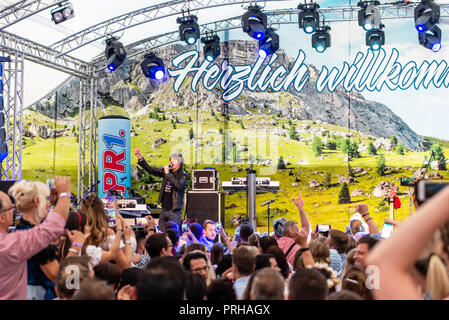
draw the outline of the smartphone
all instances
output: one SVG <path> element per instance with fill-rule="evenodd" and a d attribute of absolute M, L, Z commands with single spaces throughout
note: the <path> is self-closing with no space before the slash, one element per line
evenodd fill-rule
<path fill-rule="evenodd" d="M 145 226 L 149 225 L 148 224 L 148 222 L 146 218 L 136 218 L 136 225 Z"/>
<path fill-rule="evenodd" d="M 235 235 L 235 239 L 237 240 L 240 234 L 240 226 L 236 228 Z"/>
<path fill-rule="evenodd" d="M 114 227 L 116 224 L 116 210 L 114 209 L 107 209 L 108 221 L 110 227 Z"/>
<path fill-rule="evenodd" d="M 216 233 L 219 234 L 221 233 L 221 230 L 222 226 L 220 222 L 217 222 L 216 225 Z"/>
<path fill-rule="evenodd" d="M 318 232 L 323 233 L 329 232 L 331 226 L 330 225 L 320 224 L 316 226 L 318 227 L 317 228 Z"/>
<path fill-rule="evenodd" d="M 182 233 L 188 232 L 187 231 L 188 226 L 187 223 L 183 223 L 182 226 Z"/>
<path fill-rule="evenodd" d="M 107 199 L 108 203 L 111 203 L 116 201 L 116 195 L 107 195 Z"/>
<path fill-rule="evenodd" d="M 389 238 L 393 230 L 393 226 L 392 224 L 384 223 L 381 233 L 381 237 L 384 238 Z"/>
<path fill-rule="evenodd" d="M 51 189 L 55 188 L 55 182 L 54 178 L 49 178 L 51 179 L 47 179 L 46 181 L 47 183 L 47 187 L 48 185 L 49 189 Z"/>
<path fill-rule="evenodd" d="M 449 181 L 438 181 L 438 182 L 431 180 L 419 180 L 416 187 L 417 189 L 417 199 L 420 204 L 424 203 L 427 200 L 433 196 L 445 187 L 449 185 Z"/>

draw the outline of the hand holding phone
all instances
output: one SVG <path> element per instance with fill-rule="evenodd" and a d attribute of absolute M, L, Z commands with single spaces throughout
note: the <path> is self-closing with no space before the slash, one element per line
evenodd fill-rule
<path fill-rule="evenodd" d="M 236 228 L 235 235 L 235 240 L 237 240 L 239 238 L 240 234 L 240 226 Z"/>
<path fill-rule="evenodd" d="M 136 225 L 142 226 L 146 227 L 148 224 L 148 222 L 146 218 L 136 218 Z"/>
<path fill-rule="evenodd" d="M 384 238 L 389 238 L 391 234 L 393 231 L 393 225 L 388 223 L 384 223 L 381 233 L 381 237 Z"/>
<path fill-rule="evenodd" d="M 108 221 L 108 223 L 110 227 L 114 227 L 116 225 L 116 221 L 117 217 L 116 214 L 116 210 L 114 209 L 107 209 Z"/>
<path fill-rule="evenodd" d="M 182 226 L 182 233 L 184 233 L 188 231 L 188 229 L 187 231 L 188 227 L 187 223 L 183 223 Z"/>
<path fill-rule="evenodd" d="M 221 233 L 222 226 L 220 222 L 217 222 L 216 225 L 216 233 L 219 234 Z"/>

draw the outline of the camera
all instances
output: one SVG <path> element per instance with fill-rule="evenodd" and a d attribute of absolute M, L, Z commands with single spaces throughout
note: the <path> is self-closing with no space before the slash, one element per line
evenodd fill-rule
<path fill-rule="evenodd" d="M 331 229 L 331 225 L 322 224 L 318 224 L 316 228 L 317 232 L 318 233 L 325 237 L 328 237 L 330 229 Z"/>
<path fill-rule="evenodd" d="M 438 182 L 431 180 L 420 180 L 417 184 L 416 189 L 417 187 L 416 193 L 418 202 L 421 204 L 425 202 L 445 187 L 449 185 L 449 181 L 438 181 Z"/>

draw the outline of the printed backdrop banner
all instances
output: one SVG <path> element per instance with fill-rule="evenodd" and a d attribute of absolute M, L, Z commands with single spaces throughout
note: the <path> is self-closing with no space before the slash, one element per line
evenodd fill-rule
<path fill-rule="evenodd" d="M 107 191 L 111 189 L 120 191 L 126 197 L 128 197 L 128 190 L 131 186 L 131 178 L 130 147 L 131 143 L 130 138 L 130 119 L 122 116 L 107 116 L 99 119 L 98 124 L 98 171 L 100 183 L 98 193 L 99 197 L 103 198 L 107 196 Z"/>

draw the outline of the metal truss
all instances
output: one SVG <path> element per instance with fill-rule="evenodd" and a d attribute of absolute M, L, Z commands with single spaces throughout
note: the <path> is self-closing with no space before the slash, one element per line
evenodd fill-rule
<path fill-rule="evenodd" d="M 22 0 L 15 3 L 0 10 L 0 31 L 18 22 L 28 18 L 33 15 L 50 8 L 60 4 L 67 0 L 59 0 L 55 1 L 47 0 Z"/>
<path fill-rule="evenodd" d="M 4 160 L 2 164 L 1 176 L 1 180 L 22 180 L 22 152 L 23 130 L 23 107 L 24 85 L 24 54 L 17 52 L 12 54 L 0 51 L 0 56 L 8 56 L 12 61 L 3 63 L 3 91 L 4 105 L 5 127 L 5 141 L 8 147 L 8 156 Z"/>
<path fill-rule="evenodd" d="M 224 6 L 248 4 L 256 2 L 253 0 L 192 0 L 188 1 L 184 0 L 174 0 L 134 11 L 130 12 L 102 22 L 67 37 L 51 45 L 52 48 L 58 51 L 60 55 L 65 55 L 90 43 L 104 38 L 112 34 L 117 33 L 136 26 L 172 16 L 181 14 L 188 11 L 196 11 Z M 264 2 L 282 2 L 288 0 L 264 0 Z"/>
<path fill-rule="evenodd" d="M 78 174 L 78 204 L 84 196 L 92 191 L 91 186 L 95 184 L 96 178 L 96 157 L 97 135 L 97 79 L 92 78 L 90 79 L 80 79 L 79 114 L 79 151 Z"/>
<path fill-rule="evenodd" d="M 143 39 L 128 45 L 124 48 L 129 52 L 135 51 L 127 56 L 129 58 L 141 54 L 149 50 L 154 49 L 180 41 L 178 30 Z M 321 15 L 326 22 L 332 22 L 355 21 L 357 20 L 358 7 L 336 7 L 334 8 L 324 8 L 319 10 Z M 265 11 L 268 17 L 268 25 L 298 24 L 298 9 L 282 9 L 280 10 Z M 379 7 L 382 19 L 414 18 L 414 4 L 397 6 L 385 5 Z M 241 16 L 236 16 L 231 18 L 200 25 L 202 35 L 208 32 L 221 32 L 229 30 L 241 28 Z M 104 57 L 98 57 L 92 61 L 98 69 L 105 69 L 105 62 Z M 444 5 L 440 5 L 442 17 L 449 17 L 449 4 Z"/>
<path fill-rule="evenodd" d="M 0 31 L 0 50 L 13 54 L 15 52 L 19 52 L 24 55 L 25 59 L 72 75 L 84 78 L 90 78 L 89 70 L 90 64 L 79 59 L 67 55 L 59 57 L 57 52 L 54 50 L 38 43 L 25 39 L 13 34 L 4 31 Z"/>

